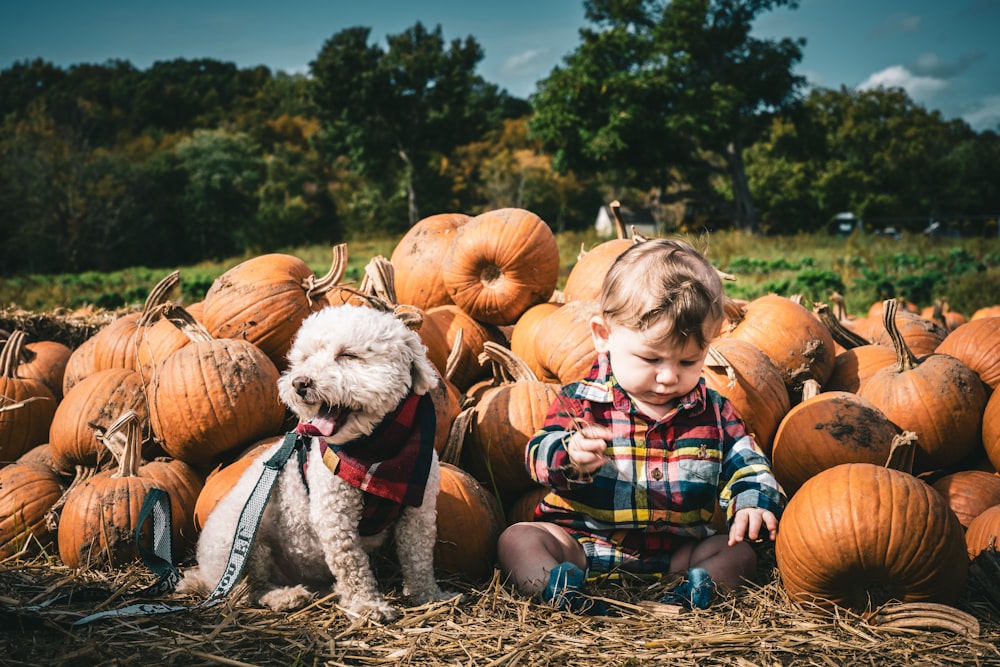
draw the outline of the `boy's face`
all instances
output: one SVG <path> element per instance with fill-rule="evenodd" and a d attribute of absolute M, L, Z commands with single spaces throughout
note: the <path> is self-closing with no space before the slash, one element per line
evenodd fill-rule
<path fill-rule="evenodd" d="M 697 386 L 708 351 L 708 346 L 702 347 L 691 337 L 682 345 L 662 342 L 669 323 L 664 322 L 653 325 L 644 332 L 613 324 L 598 316 L 591 320 L 592 337 L 596 351 L 608 353 L 614 374 L 622 388 L 648 417 L 659 419 L 672 409 L 678 400 Z"/>

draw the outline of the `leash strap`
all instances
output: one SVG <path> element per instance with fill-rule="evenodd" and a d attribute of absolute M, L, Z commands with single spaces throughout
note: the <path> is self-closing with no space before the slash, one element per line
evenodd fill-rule
<path fill-rule="evenodd" d="M 152 603 L 138 603 L 89 615 L 75 621 L 73 627 L 81 626 L 102 618 L 144 615 L 157 615 L 212 607 L 222 601 L 234 588 L 243 574 L 267 504 L 279 474 L 299 442 L 299 435 L 289 431 L 278 451 L 265 463 L 261 474 L 241 513 L 227 564 L 222 577 L 210 595 L 204 600 L 193 607 Z M 163 594 L 171 592 L 181 577 L 171 563 L 170 534 L 171 525 L 169 500 L 166 493 L 156 489 L 160 493 L 154 501 L 147 495 L 136 532 L 136 543 L 142 545 L 138 538 L 139 530 L 151 513 L 154 523 L 153 554 L 140 545 L 139 550 L 146 565 L 160 576 L 160 580 L 140 593 L 147 595 L 151 593 Z"/>

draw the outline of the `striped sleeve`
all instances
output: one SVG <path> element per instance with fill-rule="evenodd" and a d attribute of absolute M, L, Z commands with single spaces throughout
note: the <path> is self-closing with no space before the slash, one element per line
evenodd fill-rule
<path fill-rule="evenodd" d="M 719 504 L 726 512 L 727 523 L 731 522 L 736 512 L 741 509 L 751 507 L 770 511 L 779 519 L 786 502 L 785 494 L 774 476 L 770 462 L 729 401 L 724 400 L 721 413 L 726 432 L 724 447 L 721 477 L 723 484 L 719 497 Z"/>

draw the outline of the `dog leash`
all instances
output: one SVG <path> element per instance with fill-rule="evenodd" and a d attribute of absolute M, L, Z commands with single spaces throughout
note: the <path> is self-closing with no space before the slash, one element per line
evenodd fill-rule
<path fill-rule="evenodd" d="M 300 436 L 293 431 L 286 434 L 281 447 L 265 462 L 260 476 L 241 512 L 229 557 L 222 578 L 206 599 L 194 606 L 169 605 L 164 603 L 135 603 L 114 609 L 97 612 L 79 619 L 72 624 L 75 628 L 99 619 L 143 615 L 155 615 L 209 608 L 221 602 L 233 589 L 242 577 L 266 507 L 279 474 L 301 441 Z M 159 576 L 158 581 L 140 592 L 139 596 L 161 595 L 172 592 L 180 579 L 180 574 L 171 561 L 171 511 L 167 493 L 159 489 L 152 489 L 144 501 L 135 534 L 136 543 L 144 563 Z M 151 516 L 153 520 L 153 552 L 143 546 L 139 538 L 140 529 Z"/>

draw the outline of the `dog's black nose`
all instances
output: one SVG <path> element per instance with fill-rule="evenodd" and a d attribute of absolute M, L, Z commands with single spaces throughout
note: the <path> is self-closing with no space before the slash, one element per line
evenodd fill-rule
<path fill-rule="evenodd" d="M 306 397 L 310 389 L 313 388 L 314 384 L 311 378 L 303 376 L 297 376 L 292 381 L 292 385 L 295 389 L 298 395 L 304 398 Z"/>

